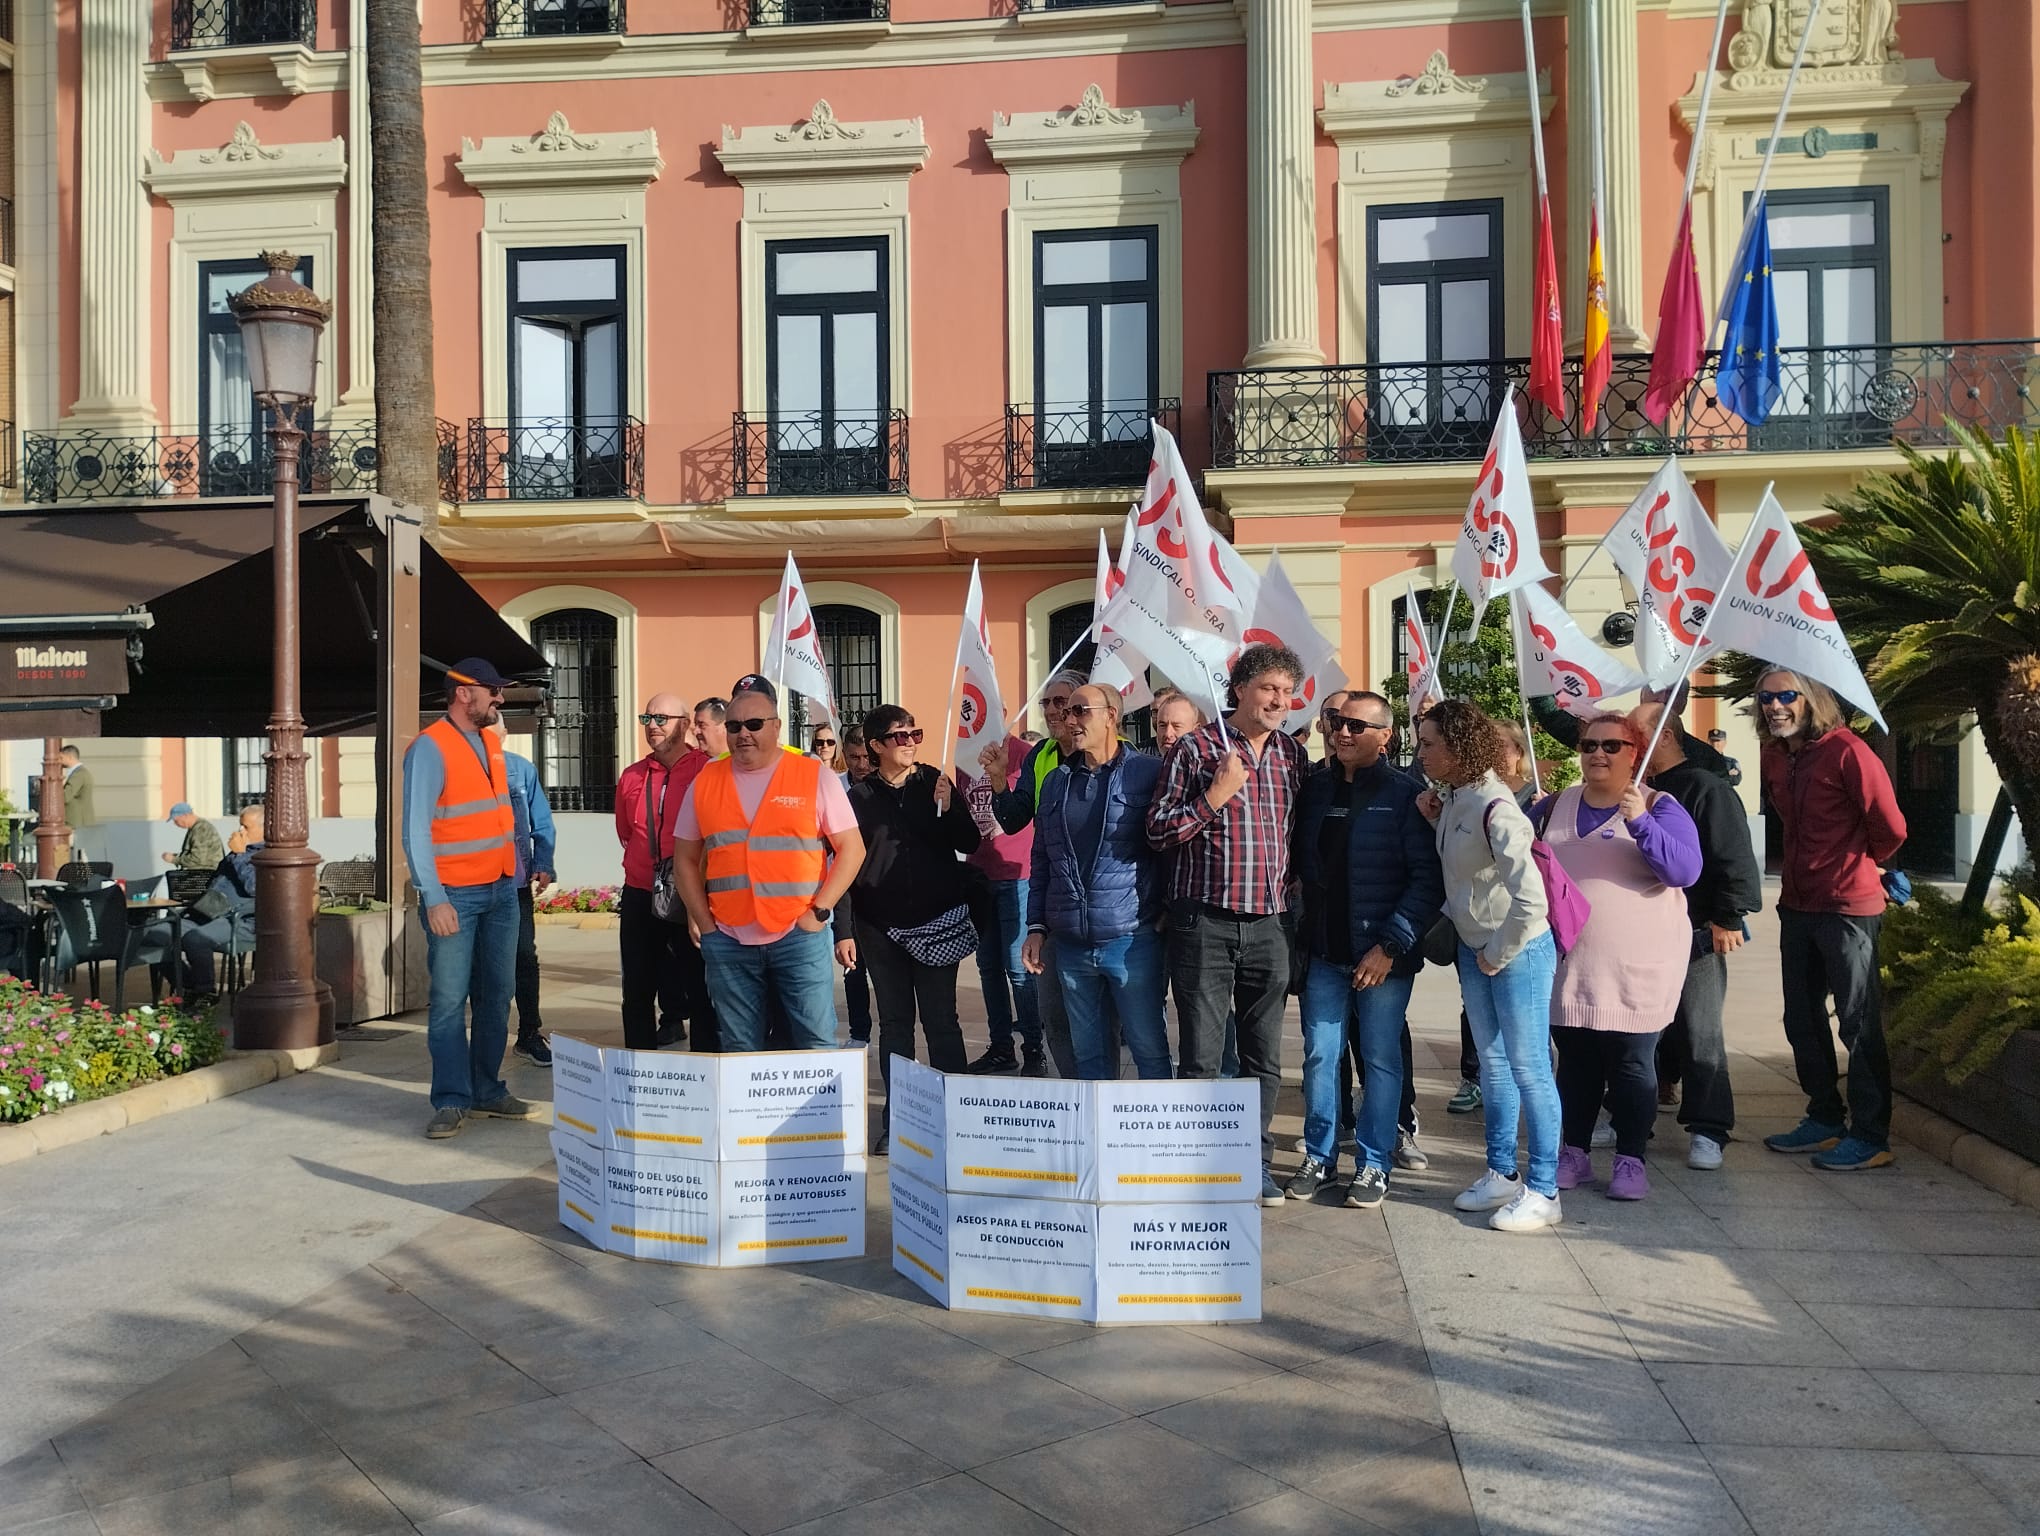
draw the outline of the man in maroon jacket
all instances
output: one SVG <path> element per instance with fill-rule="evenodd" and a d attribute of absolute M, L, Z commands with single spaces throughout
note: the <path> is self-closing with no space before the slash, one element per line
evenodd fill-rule
<path fill-rule="evenodd" d="M 1764 793 L 1784 826 L 1784 865 L 1779 910 L 1784 1026 L 1800 1085 L 1809 1097 L 1806 1116 L 1795 1130 L 1765 1138 L 1766 1147 L 1781 1153 L 1812 1152 L 1815 1167 L 1843 1172 L 1890 1165 L 1891 1072 L 1883 1029 L 1877 936 L 1886 902 L 1882 867 L 1903 845 L 1907 829 L 1886 770 L 1870 749 L 1846 724 L 1836 699 L 1823 685 L 1788 670 L 1772 669 L 1758 683 L 1756 716 L 1767 740 L 1760 760 Z M 1844 1103 L 1827 1016 L 1830 994 L 1849 1061 Z"/>
<path fill-rule="evenodd" d="M 614 797 L 616 828 L 622 848 L 624 884 L 618 900 L 623 1025 L 627 1049 L 652 1050 L 686 1040 L 683 1014 L 693 1022 L 695 1051 L 715 1051 L 719 1044 L 719 1029 L 706 986 L 701 953 L 689 937 L 684 912 L 677 923 L 658 918 L 652 906 L 656 864 L 672 854 L 673 828 L 692 780 L 709 761 L 707 754 L 687 744 L 693 719 L 681 697 L 665 692 L 650 698 L 639 718 L 649 753 L 623 770 Z"/>

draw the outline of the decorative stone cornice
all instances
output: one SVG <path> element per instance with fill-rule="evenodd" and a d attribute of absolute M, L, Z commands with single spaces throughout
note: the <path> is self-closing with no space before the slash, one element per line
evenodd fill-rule
<path fill-rule="evenodd" d="M 1467 78 L 1454 73 L 1443 50 L 1434 51 L 1421 72 L 1384 80 L 1325 84 L 1325 104 L 1317 116 L 1326 133 L 1335 140 L 1374 134 L 1414 133 L 1432 137 L 1441 129 L 1483 127 L 1522 127 L 1526 122 L 1528 84 L 1522 72 Z M 1538 79 L 1541 115 L 1548 118 L 1556 102 L 1547 71 L 1540 70 Z"/>
<path fill-rule="evenodd" d="M 920 118 L 852 123 L 840 121 L 827 99 L 818 99 L 806 118 L 795 123 L 737 128 L 725 125 L 716 157 L 726 172 L 741 183 L 772 179 L 798 179 L 850 175 L 908 175 L 926 163 L 929 152 Z"/>
<path fill-rule="evenodd" d="M 1107 103 L 1102 88 L 1096 82 L 1086 88 L 1077 104 L 1053 111 L 1008 115 L 996 112 L 987 143 L 994 160 L 1002 165 L 1147 160 L 1181 161 L 1196 145 L 1198 134 L 1194 105 L 1115 108 Z"/>
<path fill-rule="evenodd" d="M 172 203 L 204 197 L 269 195 L 332 191 L 343 184 L 346 176 L 345 145 L 342 139 L 263 146 L 249 122 L 241 121 L 227 143 L 215 149 L 177 151 L 167 157 L 152 148 L 148 153 L 144 180 L 150 191 Z"/>
<path fill-rule="evenodd" d="M 1841 64 L 1803 71 L 1793 93 L 1787 121 L 1800 134 L 1802 154 L 1808 144 L 1831 145 L 1836 124 L 1845 133 L 1880 119 L 1912 122 L 1924 177 L 1939 178 L 1945 152 L 1947 118 L 1970 88 L 1969 82 L 1943 78 L 1932 59 L 1893 59 L 1873 64 Z M 1716 75 L 1716 89 L 1710 103 L 1707 140 L 1701 147 L 1695 185 L 1706 191 L 1714 186 L 1723 137 L 1754 133 L 1767 138 L 1784 88 L 1784 72 L 1762 70 Z M 1696 74 L 1691 90 L 1676 103 L 1682 124 L 1689 130 L 1695 127 L 1704 74 Z M 1864 149 L 1835 147 L 1832 153 L 1878 155 L 1910 148 L 1895 142 Z"/>
<path fill-rule="evenodd" d="M 554 110 L 543 129 L 527 137 L 487 138 L 479 142 L 463 139 L 458 168 L 467 184 L 479 190 L 543 189 L 561 186 L 628 186 L 641 188 L 659 177 L 664 167 L 654 128 L 586 136 L 572 129 L 564 113 Z"/>
<path fill-rule="evenodd" d="M 234 48 L 189 50 L 170 54 L 165 67 L 169 74 L 161 78 L 167 87 L 173 75 L 176 86 L 157 98 L 205 103 L 220 95 L 249 96 L 301 95 L 310 91 L 330 89 L 321 62 L 339 55 L 320 55 L 299 42 Z"/>

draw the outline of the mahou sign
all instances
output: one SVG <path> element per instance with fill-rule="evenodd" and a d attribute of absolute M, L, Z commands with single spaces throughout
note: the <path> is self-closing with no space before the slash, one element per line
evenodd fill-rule
<path fill-rule="evenodd" d="M 125 638 L 118 636 L 69 636 L 60 638 L 13 640 L 4 643 L 4 665 L 0 665 L 0 696 L 11 698 L 72 697 L 85 694 L 125 694 L 128 684 Z"/>

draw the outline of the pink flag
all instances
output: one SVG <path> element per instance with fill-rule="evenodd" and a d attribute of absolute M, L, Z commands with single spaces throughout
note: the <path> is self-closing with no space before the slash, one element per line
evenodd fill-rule
<path fill-rule="evenodd" d="M 1703 358 L 1705 329 L 1692 233 L 1690 200 L 1683 211 L 1662 292 L 1657 324 L 1657 337 L 1648 384 L 1643 400 L 1644 411 L 1651 421 L 1664 427 L 1676 405 L 1696 377 Z"/>

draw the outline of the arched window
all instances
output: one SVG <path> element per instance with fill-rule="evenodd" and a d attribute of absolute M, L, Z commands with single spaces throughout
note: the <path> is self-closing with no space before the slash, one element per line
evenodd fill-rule
<path fill-rule="evenodd" d="M 862 607 L 848 604 L 820 604 L 813 609 L 819 639 L 840 715 L 846 728 L 860 723 L 867 712 L 886 700 L 883 674 L 880 615 Z M 781 710 L 792 734 L 784 738 L 789 745 L 807 746 L 808 720 L 818 713 L 799 695 L 789 698 Z"/>
<path fill-rule="evenodd" d="M 552 667 L 551 715 L 538 726 L 535 759 L 540 781 L 554 811 L 611 812 L 617 775 L 617 619 L 589 609 L 564 609 L 535 618 L 530 625 L 531 642 Z"/>

